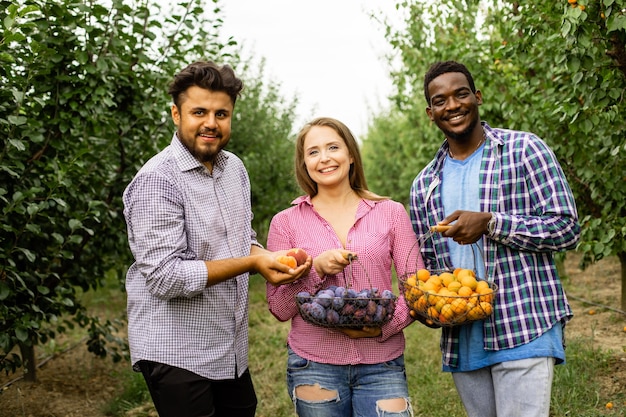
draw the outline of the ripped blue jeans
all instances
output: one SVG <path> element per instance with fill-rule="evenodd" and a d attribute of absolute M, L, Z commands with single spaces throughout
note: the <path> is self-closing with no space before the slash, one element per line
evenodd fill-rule
<path fill-rule="evenodd" d="M 287 379 L 288 392 L 295 406 L 297 417 L 409 417 L 413 416 L 409 397 L 403 356 L 384 363 L 368 365 L 332 365 L 310 361 L 301 357 L 288 348 Z M 320 387 L 330 391 L 330 398 L 321 400 L 304 400 L 296 397 L 296 388 L 301 386 Z M 403 398 L 406 402 L 405 407 L 400 411 L 389 411 L 380 400 Z"/>

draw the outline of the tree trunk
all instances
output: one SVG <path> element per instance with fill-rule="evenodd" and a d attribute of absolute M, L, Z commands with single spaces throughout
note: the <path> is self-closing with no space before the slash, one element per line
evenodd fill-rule
<path fill-rule="evenodd" d="M 37 367 L 35 353 L 34 344 L 26 345 L 20 342 L 19 346 L 21 354 L 24 373 L 23 371 L 24 380 L 30 382 L 37 382 L 36 367 Z"/>
<path fill-rule="evenodd" d="M 622 311 L 626 311 L 626 252 L 620 252 L 616 255 L 619 260 L 620 265 L 622 272 Z"/>

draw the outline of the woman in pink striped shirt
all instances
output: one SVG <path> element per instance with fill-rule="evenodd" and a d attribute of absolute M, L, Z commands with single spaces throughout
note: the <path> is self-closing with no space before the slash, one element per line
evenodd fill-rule
<path fill-rule="evenodd" d="M 296 179 L 306 194 L 294 200 L 291 207 L 275 215 L 270 225 L 267 246 L 271 252 L 302 247 L 314 260 L 309 275 L 290 284 L 279 286 L 267 285 L 267 298 L 271 313 L 280 321 L 292 320 L 288 339 L 287 386 L 299 417 L 412 416 L 412 409 L 408 393 L 403 354 L 405 346 L 403 329 L 413 322 L 401 294 L 391 319 L 381 326 L 355 329 L 321 327 L 307 322 L 299 315 L 296 296 L 300 291 L 315 294 L 318 290 L 332 286 L 351 286 L 355 291 L 371 288 L 402 293 L 392 285 L 392 267 L 401 275 L 422 268 L 423 264 L 408 214 L 402 204 L 368 191 L 358 144 L 349 129 L 340 121 L 330 118 L 317 118 L 304 126 L 297 137 L 295 159 Z M 348 262 L 349 254 L 357 256 L 358 262 Z"/>

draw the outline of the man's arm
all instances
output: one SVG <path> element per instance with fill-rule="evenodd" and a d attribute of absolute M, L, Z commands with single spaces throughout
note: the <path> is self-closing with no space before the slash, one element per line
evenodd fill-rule
<path fill-rule="evenodd" d="M 233 258 L 209 261 L 204 261 L 208 272 L 207 279 L 207 287 L 220 283 L 247 272 L 252 274 L 257 273 L 261 274 L 268 282 L 274 285 L 281 285 L 295 281 L 308 272 L 311 266 L 311 262 L 310 258 L 303 266 L 293 269 L 277 261 L 278 253 L 274 253 L 266 250 L 256 245 L 251 245 L 250 254 L 251 255 L 239 258 Z"/>

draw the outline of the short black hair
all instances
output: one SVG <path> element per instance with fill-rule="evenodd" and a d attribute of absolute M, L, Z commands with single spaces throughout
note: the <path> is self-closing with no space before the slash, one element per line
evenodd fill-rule
<path fill-rule="evenodd" d="M 213 91 L 225 92 L 231 99 L 234 105 L 238 96 L 243 88 L 243 84 L 242 80 L 236 77 L 232 68 L 227 65 L 220 66 L 211 61 L 198 61 L 189 65 L 178 73 L 175 76 L 169 87 L 168 92 L 171 96 L 175 105 L 180 108 L 181 97 L 189 87 L 196 86 Z"/>
<path fill-rule="evenodd" d="M 465 65 L 462 64 L 455 61 L 450 60 L 448 61 L 442 61 L 432 64 L 426 73 L 424 79 L 424 95 L 427 103 L 430 107 L 430 95 L 428 90 L 428 86 L 432 80 L 441 75 L 452 72 L 456 72 L 464 74 L 468 81 L 471 90 L 474 94 L 476 91 L 474 80 L 471 74 Z"/>

